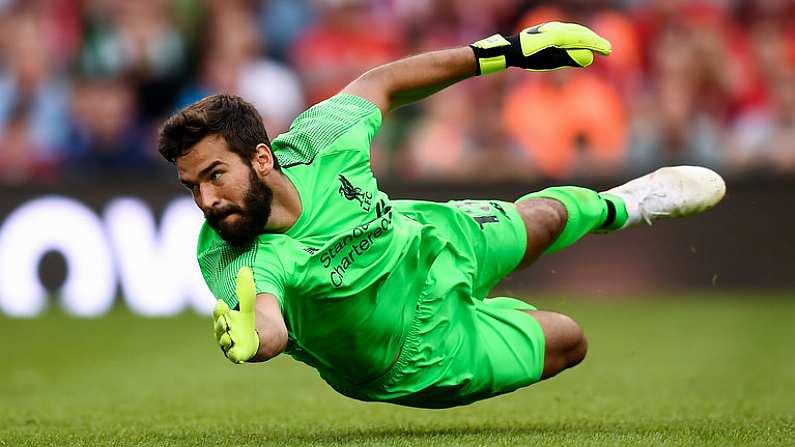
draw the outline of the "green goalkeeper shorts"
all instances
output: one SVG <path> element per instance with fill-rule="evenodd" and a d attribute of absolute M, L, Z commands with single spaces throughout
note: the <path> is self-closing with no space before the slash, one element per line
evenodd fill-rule
<path fill-rule="evenodd" d="M 478 400 L 509 392 L 537 382 L 543 372 L 545 341 L 540 324 L 526 311 L 535 310 L 533 306 L 512 298 L 484 299 L 489 290 L 517 267 L 524 255 L 526 244 L 526 231 L 523 221 L 512 203 L 496 201 L 452 201 L 445 204 L 393 200 L 396 209 L 413 219 L 436 227 L 438 235 L 448 241 L 450 249 L 442 252 L 428 273 L 428 287 L 418 299 L 416 314 L 408 329 L 405 341 L 395 363 L 386 374 L 372 382 L 354 387 L 332 385 L 342 393 L 361 400 L 379 401 L 424 408 L 443 408 L 468 404 Z"/>

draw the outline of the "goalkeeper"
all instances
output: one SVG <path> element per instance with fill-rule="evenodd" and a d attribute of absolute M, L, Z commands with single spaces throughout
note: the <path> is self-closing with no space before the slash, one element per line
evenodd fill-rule
<path fill-rule="evenodd" d="M 535 71 L 590 66 L 596 54 L 609 55 L 610 43 L 581 25 L 552 22 L 524 30 L 515 37 L 495 35 L 465 47 L 422 54 L 374 68 L 349 84 L 339 94 L 304 111 L 286 132 L 270 142 L 258 113 L 238 97 L 219 95 L 206 98 L 174 114 L 161 129 L 159 151 L 176 166 L 181 182 L 188 188 L 207 219 L 198 241 L 198 259 L 205 281 L 218 300 L 213 316 L 216 340 L 228 359 L 235 363 L 264 361 L 284 352 L 313 367 L 334 389 L 352 398 L 428 408 L 452 407 L 509 392 L 552 376 L 583 361 L 588 346 L 579 325 L 563 314 L 539 310 L 512 297 L 486 298 L 491 288 L 514 270 L 528 266 L 541 255 L 566 248 L 588 233 L 617 231 L 640 222 L 695 214 L 714 206 L 724 195 L 723 179 L 708 169 L 696 167 L 667 167 L 603 193 L 574 186 L 554 187 L 525 195 L 514 202 L 475 200 L 441 203 L 391 199 L 379 189 L 369 164 L 370 145 L 384 114 L 400 106 L 417 101 L 465 78 L 497 72 L 512 66 Z"/>

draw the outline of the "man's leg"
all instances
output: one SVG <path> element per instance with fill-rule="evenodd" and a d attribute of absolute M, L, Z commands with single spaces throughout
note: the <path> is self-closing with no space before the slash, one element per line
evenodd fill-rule
<path fill-rule="evenodd" d="M 539 324 L 544 334 L 545 340 L 544 367 L 540 380 L 549 378 L 568 368 L 574 367 L 585 358 L 587 351 L 587 341 L 582 330 L 574 320 L 567 316 L 556 312 L 540 311 L 527 311 Z"/>
<path fill-rule="evenodd" d="M 643 222 L 651 225 L 654 220 L 673 217 L 683 217 L 698 214 L 716 205 L 724 197 L 726 188 L 723 179 L 716 173 L 706 168 L 691 166 L 664 167 L 663 168 L 602 193 L 584 188 L 572 186 L 553 187 L 523 196 L 515 204 L 524 222 L 527 235 L 527 249 L 519 268 L 526 267 L 544 253 L 556 252 L 571 245 L 590 232 L 607 232 L 622 229 Z"/>
<path fill-rule="evenodd" d="M 574 186 L 560 186 L 525 195 L 516 202 L 516 207 L 523 219 L 527 235 L 527 246 L 523 260 L 518 268 L 529 267 L 541 254 L 556 252 L 571 245 L 587 234 L 595 230 L 608 230 L 622 227 L 627 220 L 627 212 L 623 199 L 605 192 L 601 194 L 588 189 Z"/>
<path fill-rule="evenodd" d="M 535 319 L 543 334 L 544 342 L 543 369 L 537 380 L 542 380 L 552 377 L 563 370 L 577 365 L 584 359 L 587 351 L 587 342 L 582 330 L 574 320 L 567 316 L 556 312 L 540 311 L 533 306 L 522 301 L 507 297 L 498 297 L 485 300 L 484 304 L 493 309 L 499 309 L 524 312 L 530 315 Z M 532 330 L 526 332 L 533 334 Z M 483 306 L 479 309 L 483 312 Z"/>
<path fill-rule="evenodd" d="M 725 184 L 719 175 L 705 168 L 686 166 L 664 168 L 602 193 L 574 186 L 553 187 L 521 197 L 515 205 L 524 222 L 527 235 L 527 244 L 524 258 L 517 268 L 523 268 L 533 263 L 541 254 L 555 252 L 571 245 L 588 233 L 618 230 L 644 221 L 649 224 L 658 218 L 690 216 L 705 211 L 719 202 L 725 194 Z M 552 312 L 528 311 L 539 323 L 545 335 L 545 363 L 542 380 L 581 362 L 587 349 L 587 343 L 580 327 L 570 317 Z"/>

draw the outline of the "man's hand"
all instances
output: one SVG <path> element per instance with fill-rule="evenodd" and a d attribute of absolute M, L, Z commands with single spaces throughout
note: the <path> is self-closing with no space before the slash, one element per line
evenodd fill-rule
<path fill-rule="evenodd" d="M 216 340 L 228 359 L 234 363 L 243 363 L 253 358 L 258 352 L 260 340 L 255 325 L 255 312 L 256 290 L 252 272 L 250 268 L 244 266 L 238 273 L 236 283 L 236 293 L 239 304 L 239 311 L 231 310 L 223 300 L 218 300 L 213 313 Z"/>
<path fill-rule="evenodd" d="M 447 87 L 472 76 L 492 73 L 513 66 L 536 71 L 552 70 L 569 67 L 585 67 L 591 64 L 594 58 L 593 51 L 607 56 L 611 51 L 610 43 L 583 25 L 549 22 L 522 31 L 517 35 L 506 38 L 497 34 L 468 46 L 420 54 L 376 67 L 363 74 L 343 89 L 342 93 L 362 97 L 374 104 L 384 113 L 427 97 Z"/>
<path fill-rule="evenodd" d="M 479 74 L 483 75 L 503 70 L 511 65 L 533 71 L 546 71 L 564 68 L 580 68 L 589 66 L 594 60 L 593 51 L 606 56 L 612 52 L 610 42 L 595 33 L 585 26 L 570 23 L 549 22 L 525 29 L 517 35 L 506 38 L 499 34 L 494 35 L 470 45 L 476 56 Z"/>

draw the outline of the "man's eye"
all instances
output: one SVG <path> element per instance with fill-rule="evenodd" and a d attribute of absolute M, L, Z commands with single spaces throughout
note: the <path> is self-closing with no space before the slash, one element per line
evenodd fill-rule
<path fill-rule="evenodd" d="M 221 177 L 223 174 L 223 172 L 217 171 L 213 173 L 212 173 L 210 177 L 212 181 L 218 181 Z"/>

